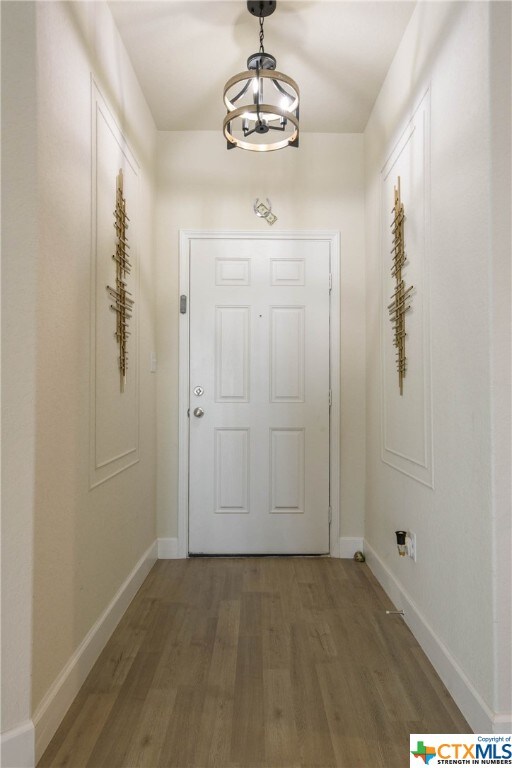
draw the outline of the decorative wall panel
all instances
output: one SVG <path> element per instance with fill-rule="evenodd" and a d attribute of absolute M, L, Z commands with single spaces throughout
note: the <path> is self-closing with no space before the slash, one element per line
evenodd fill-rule
<path fill-rule="evenodd" d="M 270 487 L 271 491 L 270 506 L 270 513 L 304 513 L 305 460 L 305 431 L 302 427 L 294 429 L 270 429 Z"/>
<path fill-rule="evenodd" d="M 217 306 L 215 310 L 215 396 L 216 402 L 249 402 L 249 367 L 250 363 L 249 346 L 250 314 L 250 307 L 230 306 Z"/>
<path fill-rule="evenodd" d="M 137 222 L 139 207 L 139 166 L 102 95 L 93 82 L 92 87 L 92 219 L 91 308 L 90 332 L 91 344 L 90 451 L 90 483 L 93 488 L 139 461 L 139 423 L 138 278 Z M 116 322 L 111 306 L 113 301 L 106 288 L 115 280 L 116 270 L 113 258 L 116 248 L 116 233 L 113 215 L 116 204 L 116 180 L 121 168 L 123 176 L 123 192 L 130 218 L 130 259 L 131 263 L 130 286 L 134 305 L 126 347 L 130 363 L 122 393 L 119 384 L 119 349 L 116 337 Z"/>
<path fill-rule="evenodd" d="M 396 469 L 429 486 L 433 485 L 431 378 L 429 300 L 429 254 L 428 250 L 430 226 L 429 213 L 430 180 L 429 171 L 429 94 L 427 93 L 405 129 L 381 173 L 381 253 L 382 287 L 381 317 L 382 385 L 382 460 Z M 397 177 L 400 177 L 401 198 L 404 205 L 405 215 L 403 230 L 406 260 L 402 272 L 407 285 L 414 285 L 406 325 L 407 366 L 402 395 L 397 384 L 396 350 L 393 327 L 390 321 L 388 307 L 393 298 L 395 287 L 395 278 L 392 273 L 393 257 L 393 231 L 391 225 Z"/>
<path fill-rule="evenodd" d="M 215 513 L 249 513 L 249 429 L 231 428 L 229 429 L 215 429 L 214 469 L 215 481 Z"/>
<path fill-rule="evenodd" d="M 270 357 L 271 361 L 270 380 L 270 402 L 304 402 L 305 318 L 305 310 L 303 306 L 279 307 L 273 306 L 270 311 Z"/>

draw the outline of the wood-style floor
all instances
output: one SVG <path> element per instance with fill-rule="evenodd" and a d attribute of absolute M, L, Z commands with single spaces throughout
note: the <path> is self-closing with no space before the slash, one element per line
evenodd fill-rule
<path fill-rule="evenodd" d="M 109 768 L 215 766 L 219 768 L 380 768 L 409 767 L 409 733 L 471 732 L 468 725 L 401 618 L 384 614 L 391 604 L 365 564 L 326 558 L 214 558 L 157 562 L 100 657 L 39 764 L 39 768 Z"/>

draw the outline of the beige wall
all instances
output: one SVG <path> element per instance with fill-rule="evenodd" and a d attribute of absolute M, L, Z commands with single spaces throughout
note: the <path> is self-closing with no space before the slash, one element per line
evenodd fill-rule
<path fill-rule="evenodd" d="M 452 689 L 471 725 L 477 729 L 500 728 L 500 717 L 510 719 L 510 356 L 510 318 L 504 296 L 510 297 L 510 113 L 495 111 L 505 89 L 510 94 L 510 5 L 498 3 L 419 3 L 387 76 L 365 132 L 367 260 L 367 401 L 366 536 L 378 571 L 397 586 L 394 596 L 414 607 L 410 612 L 437 648 L 454 685 Z M 429 488 L 381 461 L 381 411 L 384 398 L 380 385 L 381 347 L 381 302 L 381 260 L 379 230 L 381 170 L 426 88 L 430 88 L 431 143 L 427 171 L 431 177 L 431 225 L 427 229 L 430 312 L 431 363 L 434 487 Z M 417 563 L 398 558 L 394 530 L 407 529 L 417 534 Z M 501 188 L 506 197 L 495 196 L 493 169 L 502 168 Z M 496 402 L 502 402 L 501 421 L 497 418 Z M 507 552 L 500 542 L 504 536 L 508 542 Z M 508 507 L 503 503 L 508 487 Z M 506 210 L 508 194 L 508 236 Z"/>
<path fill-rule="evenodd" d="M 149 370 L 149 354 L 154 348 L 152 302 L 153 283 L 152 236 L 154 124 L 105 4 L 39 3 L 37 7 L 38 33 L 38 180 L 40 231 L 37 300 L 37 364 L 34 581 L 33 705 L 35 709 L 69 658 L 155 537 L 155 381 Z M 90 491 L 89 470 L 90 367 L 91 175 L 91 72 L 114 112 L 141 166 L 139 249 L 140 285 L 139 309 L 140 335 L 140 462 Z M 113 326 L 97 329 L 99 334 L 113 333 Z"/>
<path fill-rule="evenodd" d="M 32 555 L 35 457 L 35 381 L 36 369 L 35 318 L 37 255 L 37 204 L 34 174 L 37 148 L 34 127 L 36 118 L 35 11 L 32 3 L 3 3 L 2 10 L 2 318 L 2 435 L 1 600 L 2 646 L 1 650 L 2 706 L 2 733 L 16 727 L 26 727 L 22 750 L 28 763 L 33 754 L 33 736 L 31 723 Z M 26 48 L 19 45 L 20 37 L 27 42 Z M 2 759 L 6 754 L 2 742 Z"/>
<path fill-rule="evenodd" d="M 493 708 L 502 722 L 502 729 L 512 730 L 512 594 L 512 363 L 512 319 L 511 315 L 512 297 L 512 141 L 512 6 L 508 3 L 492 3 L 490 15 L 490 158 L 491 168 L 490 199 L 490 225 L 491 257 L 490 269 L 491 325 L 490 352 L 491 375 L 492 489 L 493 562 L 494 690 Z"/>
<path fill-rule="evenodd" d="M 302 134 L 300 149 L 264 154 L 234 150 L 228 151 L 220 130 L 216 132 L 159 132 L 157 151 L 157 275 L 158 379 L 158 532 L 161 537 L 177 537 L 178 392 L 178 234 L 180 229 L 200 229 L 267 230 L 267 222 L 254 216 L 253 207 L 255 198 L 270 199 L 278 220 L 271 231 L 302 229 L 326 229 L 341 232 L 341 536 L 363 536 L 364 486 L 364 248 L 362 135 Z"/>
<path fill-rule="evenodd" d="M 38 196 L 37 270 L 27 270 L 29 285 L 36 274 L 34 294 L 29 313 L 25 315 L 25 295 L 20 291 L 10 319 L 13 329 L 29 322 L 36 349 L 34 378 L 11 396 L 12 413 L 22 421 L 27 417 L 35 421 L 34 464 L 22 481 L 33 493 L 34 546 L 32 706 L 36 709 L 73 653 L 155 537 L 155 382 L 148 370 L 149 354 L 154 348 L 152 304 L 153 282 L 152 247 L 152 169 L 155 129 L 105 4 L 37 3 L 37 122 L 31 126 L 38 139 L 37 169 L 32 167 L 32 180 Z M 141 294 L 140 299 L 140 463 L 90 491 L 89 478 L 89 418 L 91 219 L 91 72 L 119 118 L 141 166 L 140 253 Z M 25 226 L 26 210 L 21 206 L 14 225 L 20 233 Z M 100 328 L 98 333 L 111 333 L 113 328 Z M 22 34 L 16 44 L 23 50 Z M 6 258 L 18 258 L 14 250 Z M 29 385 L 29 398 L 22 390 Z"/>

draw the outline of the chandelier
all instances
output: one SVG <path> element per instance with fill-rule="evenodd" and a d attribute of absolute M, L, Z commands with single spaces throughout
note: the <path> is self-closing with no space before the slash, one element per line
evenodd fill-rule
<path fill-rule="evenodd" d="M 259 18 L 260 31 L 259 36 L 259 51 L 249 56 L 247 63 L 247 71 L 235 75 L 226 82 L 223 96 L 227 111 L 223 124 L 223 131 L 226 138 L 228 149 L 237 148 L 261 152 L 281 149 L 287 146 L 299 147 L 299 88 L 293 79 L 275 69 L 277 64 L 275 57 L 264 51 L 264 19 L 275 11 L 276 0 L 248 0 L 247 7 L 251 14 Z"/>

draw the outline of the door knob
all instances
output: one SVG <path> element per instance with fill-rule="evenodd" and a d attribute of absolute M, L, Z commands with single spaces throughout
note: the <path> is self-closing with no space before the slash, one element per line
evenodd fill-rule
<path fill-rule="evenodd" d="M 196 407 L 193 412 L 196 417 L 200 418 L 204 415 L 204 411 L 202 408 L 198 407 Z"/>

